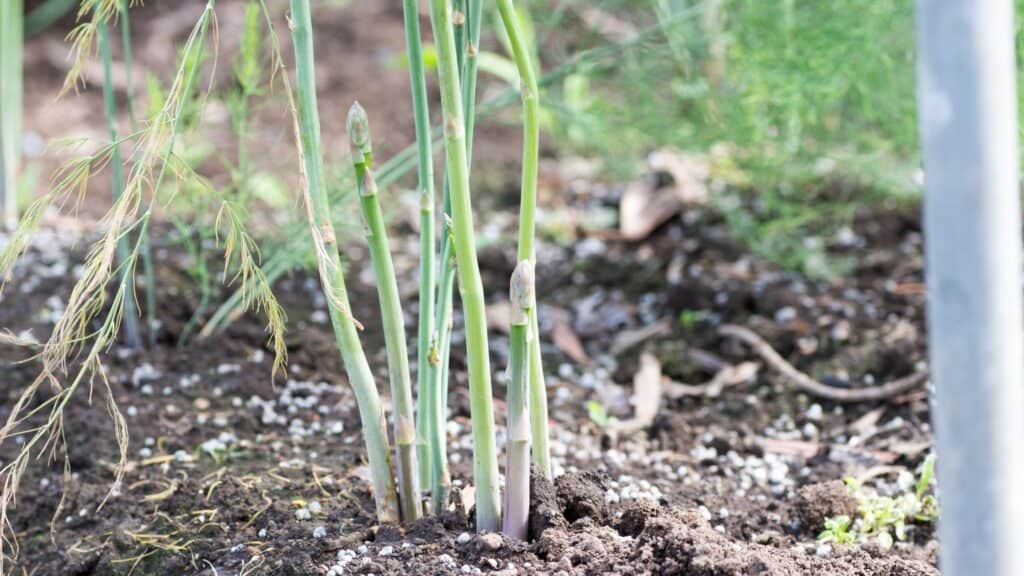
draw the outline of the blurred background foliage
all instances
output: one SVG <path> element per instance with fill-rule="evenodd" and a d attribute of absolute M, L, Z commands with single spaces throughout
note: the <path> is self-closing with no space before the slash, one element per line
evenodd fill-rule
<path fill-rule="evenodd" d="M 532 0 L 532 14 L 541 33 L 545 58 L 568 60 L 577 52 L 620 40 L 652 27 L 658 32 L 622 51 L 621 57 L 589 67 L 581 67 L 545 93 L 550 109 L 560 117 L 554 132 L 559 143 L 581 153 L 597 153 L 613 159 L 634 156 L 661 146 L 710 151 L 715 145 L 728 147 L 732 156 L 746 167 L 791 178 L 808 169 L 822 171 L 823 158 L 868 180 L 897 185 L 890 177 L 891 163 L 913 165 L 916 147 L 913 1 L 904 0 L 837 0 L 828 2 L 741 0 L 607 0 L 603 2 Z M 577 34 L 552 33 L 576 28 Z M 883 157 L 888 161 L 883 166 L 872 161 Z"/>
<path fill-rule="evenodd" d="M 655 149 L 672 148 L 709 154 L 717 184 L 711 200 L 734 231 L 755 253 L 818 278 L 842 273 L 850 262 L 828 257 L 827 248 L 837 235 L 846 232 L 858 207 L 877 202 L 900 204 L 916 201 L 921 183 L 918 168 L 914 83 L 914 2 L 907 0 L 838 0 L 822 2 L 791 0 L 607 0 L 596 3 L 583 0 L 534 0 L 530 6 L 547 68 L 560 61 L 571 62 L 574 54 L 614 42 L 624 46 L 616 58 L 580 66 L 545 92 L 552 143 L 568 153 L 602 157 L 608 172 L 626 179 L 644 164 L 638 160 Z"/>

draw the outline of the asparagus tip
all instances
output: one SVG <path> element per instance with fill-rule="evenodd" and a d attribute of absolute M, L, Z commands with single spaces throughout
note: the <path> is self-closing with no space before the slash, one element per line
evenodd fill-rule
<path fill-rule="evenodd" d="M 510 290 L 510 299 L 512 304 L 514 316 L 513 323 L 525 323 L 528 312 L 532 305 L 534 286 L 534 271 L 532 263 L 528 260 L 522 260 L 516 267 L 511 277 Z"/>
<path fill-rule="evenodd" d="M 365 156 L 371 150 L 371 141 L 368 115 L 357 100 L 349 109 L 347 120 L 347 125 L 349 136 L 353 146 L 357 149 Z"/>

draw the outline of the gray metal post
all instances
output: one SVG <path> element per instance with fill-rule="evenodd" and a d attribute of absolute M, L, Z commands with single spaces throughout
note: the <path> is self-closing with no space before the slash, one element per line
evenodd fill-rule
<path fill-rule="evenodd" d="M 1024 576 L 1024 545 L 1019 524 L 1024 515 L 1024 317 L 1022 313 L 1022 251 L 1020 211 L 1013 0 L 918 0 L 918 100 L 926 185 L 925 214 L 930 358 L 936 394 L 932 410 L 937 442 L 940 501 L 940 566 L 945 576 Z"/>

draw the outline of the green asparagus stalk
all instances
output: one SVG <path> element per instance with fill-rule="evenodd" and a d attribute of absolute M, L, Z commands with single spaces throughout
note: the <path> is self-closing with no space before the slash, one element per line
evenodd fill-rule
<path fill-rule="evenodd" d="M 330 206 L 324 185 L 319 118 L 317 108 L 311 16 L 308 0 L 291 0 L 291 27 L 296 60 L 298 127 L 305 177 L 306 204 L 311 230 L 316 244 L 321 281 L 327 297 L 336 340 L 358 403 L 375 495 L 378 520 L 382 522 L 398 522 L 400 515 L 391 468 L 385 415 L 371 370 L 361 344 L 355 319 L 351 316 L 345 280 L 330 214 Z"/>
<path fill-rule="evenodd" d="M 447 223 L 444 229 L 442 257 L 452 261 L 444 266 L 438 287 L 438 294 L 442 297 L 437 310 L 439 329 L 431 342 L 430 365 L 428 376 L 428 387 L 430 391 L 430 400 L 428 409 L 432 419 L 429 431 L 429 449 L 431 460 L 431 492 L 433 509 L 438 512 L 446 510 L 451 486 L 451 478 L 448 465 L 446 445 L 447 438 L 446 432 L 448 386 L 448 374 L 452 325 L 453 289 L 455 282 L 455 265 L 451 247 L 453 239 L 450 233 L 451 227 Z"/>
<path fill-rule="evenodd" d="M 444 225 L 440 259 L 441 269 L 438 287 L 435 325 L 437 334 L 433 341 L 435 363 L 431 365 L 430 381 L 439 383 L 432 388 L 435 395 L 437 422 L 430 425 L 435 428 L 429 437 L 437 439 L 431 443 L 432 460 L 434 468 L 432 490 L 435 507 L 446 505 L 450 486 L 450 477 L 445 440 L 451 340 L 454 280 L 456 263 L 454 256 L 454 243 L 449 240 L 451 236 L 451 201 L 449 181 L 446 173 L 443 205 Z M 456 44 L 456 58 L 461 77 L 467 159 L 471 169 L 476 100 L 476 47 L 479 42 L 481 26 L 482 0 L 456 0 L 454 6 L 463 16 L 460 24 L 453 27 Z"/>
<path fill-rule="evenodd" d="M 0 0 L 0 173 L 0 199 L 3 205 L 3 226 L 10 231 L 16 230 L 18 224 L 17 181 L 20 159 L 23 72 L 22 63 L 23 37 L 23 0 Z"/>
<path fill-rule="evenodd" d="M 540 125 L 539 92 L 530 50 L 523 34 L 512 0 L 497 0 L 498 8 L 509 40 L 520 77 L 522 90 L 524 133 L 519 235 L 518 240 L 518 258 L 536 264 L 535 227 L 539 154 L 539 129 Z M 530 343 L 530 397 L 533 438 L 533 460 L 543 474 L 550 479 L 552 475 L 549 445 L 547 395 L 540 348 L 536 301 L 530 305 L 530 326 L 533 337 Z"/>
<path fill-rule="evenodd" d="M 435 192 L 433 170 L 433 153 L 425 73 L 421 47 L 418 4 L 417 0 L 403 0 L 404 22 L 415 124 L 418 167 L 418 182 L 420 194 L 420 274 L 418 324 L 417 370 L 417 423 L 419 471 L 420 487 L 426 487 L 432 485 L 431 474 L 432 468 L 428 439 L 434 426 L 434 411 L 430 409 L 433 390 L 428 386 L 430 358 L 434 333 L 436 266 L 435 254 L 436 244 Z"/>
<path fill-rule="evenodd" d="M 530 489 L 530 447 L 531 437 L 528 396 L 529 380 L 529 366 L 532 360 L 529 349 L 531 337 L 530 328 L 530 311 L 535 301 L 533 267 L 529 260 L 522 260 L 516 268 L 511 278 L 510 295 L 512 314 L 510 329 L 509 381 L 507 388 L 507 423 L 505 515 L 503 521 L 503 532 L 511 537 L 522 540 L 526 538 L 529 513 Z"/>
<path fill-rule="evenodd" d="M 444 121 L 445 146 L 452 212 L 456 267 L 464 311 L 474 447 L 474 477 L 476 501 L 476 526 L 478 531 L 495 531 L 500 528 L 501 508 L 488 343 L 483 286 L 477 259 L 471 201 L 464 110 L 456 53 L 451 6 L 447 0 L 430 0 L 431 19 L 438 56 L 438 72 Z"/>
<path fill-rule="evenodd" d="M 117 109 L 112 82 L 112 61 L 108 28 L 106 24 L 101 22 L 98 27 L 98 47 L 103 67 L 103 92 L 106 120 L 112 143 L 117 143 L 119 139 L 117 125 Z M 141 348 L 141 341 L 136 301 L 134 295 L 134 271 L 128 271 L 122 277 L 126 282 L 123 319 L 125 342 L 129 348 Z M 124 188 L 124 177 L 120 151 L 120 147 L 115 144 L 111 150 L 112 190 L 113 199 L 115 203 L 120 199 Z M 119 266 L 125 266 L 128 261 L 129 246 L 127 236 L 123 235 L 117 241 L 117 260 Z"/>
<path fill-rule="evenodd" d="M 156 341 L 156 311 L 155 274 L 153 264 L 151 244 L 151 236 L 147 225 L 144 229 L 146 235 L 142 239 L 140 250 L 143 271 L 145 306 L 145 323 L 147 330 L 149 346 L 154 346 Z M 126 108 L 132 133 L 136 133 L 138 129 L 137 120 L 134 103 L 133 58 L 132 41 L 129 12 L 129 0 L 120 0 L 120 18 L 119 22 L 126 79 Z"/>
<path fill-rule="evenodd" d="M 348 116 L 348 130 L 354 148 L 353 159 L 366 233 L 378 289 L 387 356 L 393 408 L 393 425 L 396 447 L 398 487 L 402 518 L 405 522 L 419 518 L 421 510 L 417 456 L 417 440 L 405 329 L 405 322 L 384 219 L 379 201 L 378 189 L 372 173 L 372 148 L 366 111 L 356 101 L 350 109 Z"/>

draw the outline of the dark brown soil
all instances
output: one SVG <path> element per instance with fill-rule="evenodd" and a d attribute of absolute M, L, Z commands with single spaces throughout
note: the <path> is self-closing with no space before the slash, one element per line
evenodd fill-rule
<path fill-rule="evenodd" d="M 817 484 L 813 484 L 802 487 L 797 494 L 797 513 L 801 526 L 811 528 L 823 526 L 825 519 L 844 515 L 852 518 L 856 515 L 859 503 L 842 481 L 836 480 Z"/>
<path fill-rule="evenodd" d="M 541 332 L 550 394 L 555 484 L 534 475 L 530 542 L 515 542 L 496 535 L 473 535 L 472 518 L 457 510 L 400 527 L 376 525 L 355 403 L 323 312 L 324 305 L 315 276 L 296 272 L 274 286 L 289 314 L 288 373 L 273 383 L 261 319 L 246 315 L 222 335 L 181 347 L 176 342 L 196 303 L 180 248 L 162 242 L 156 250 L 162 323 L 156 348 L 136 353 L 116 347 L 104 358 L 114 396 L 129 425 L 129 470 L 119 491 L 110 495 L 117 452 L 102 387 L 80 390 L 67 409 L 65 431 L 72 480 L 63 481 L 62 457 L 32 461 L 11 514 L 21 547 L 11 573 L 38 575 L 205 575 L 445 574 L 928 575 L 937 574 L 934 527 L 916 524 L 909 539 L 886 552 L 869 546 L 820 546 L 816 539 L 825 517 L 851 512 L 851 501 L 838 482 L 844 476 L 869 477 L 880 492 L 896 491 L 892 470 L 914 470 L 931 447 L 925 389 L 880 403 L 839 405 L 800 394 L 768 367 L 715 396 L 667 395 L 653 424 L 623 435 L 587 415 L 591 401 L 621 422 L 632 417 L 632 384 L 642 352 L 654 355 L 669 383 L 699 384 L 712 378 L 717 367 L 755 360 L 748 349 L 717 334 L 718 325 L 734 322 L 757 331 L 798 368 L 833 386 L 861 387 L 904 376 L 925 360 L 920 225 L 915 209 L 899 207 L 864 209 L 848 232 L 856 241 L 830 241 L 830 255 L 854 261 L 848 277 L 815 282 L 758 259 L 729 233 L 721 216 L 709 208 L 691 207 L 642 242 L 627 243 L 571 225 L 569 241 L 551 232 L 538 247 Z M 90 235 L 77 236 L 61 221 L 46 228 L 0 299 L 0 328 L 45 339 L 62 308 Z M 396 150 L 412 140 L 404 71 L 380 65 L 370 72 L 326 66 L 320 89 L 323 109 L 341 110 L 356 96 L 396 135 L 381 148 Z M 332 61 L 382 62 L 373 45 L 401 51 L 401 15 L 398 6 L 358 1 L 337 14 L 325 13 L 317 52 Z M 616 208 L 622 185 L 594 180 L 571 190 L 559 164 L 545 166 L 542 210 L 582 223 L 590 212 Z M 481 263 L 492 310 L 500 310 L 514 263 L 514 217 L 485 211 Z M 450 453 L 456 489 L 472 484 L 469 408 L 462 344 L 453 346 Z M 387 380 L 374 289 L 365 278 L 366 259 L 354 252 L 349 270 L 354 313 L 368 326 L 363 338 L 380 382 Z M 39 368 L 24 351 L 0 347 L 2 419 Z M 416 243 L 409 215 L 397 214 L 395 252 L 412 327 Z M 33 102 L 27 123 L 46 137 L 67 134 L 67 124 L 102 132 L 102 127 L 69 102 L 60 124 Z M 518 154 L 518 137 L 484 122 L 481 163 L 501 165 Z M 489 170 L 482 205 L 505 205 L 516 170 Z M 43 67 L 28 78 L 29 90 L 53 91 L 62 71 Z M 140 22 L 140 39 L 171 23 L 172 12 L 154 3 L 152 20 Z M 491 337 L 494 371 L 506 364 L 508 343 L 496 321 Z M 564 340 L 566 333 L 576 336 L 590 361 L 572 360 Z M 324 121 L 325 141 L 341 141 L 341 114 Z M 34 39 L 28 51 L 42 60 L 57 34 Z M 495 377 L 497 422 L 504 423 L 503 378 Z M 20 445 L 0 445 L 0 461 L 9 462 Z M 237 7 L 225 0 L 221 29 Z M 359 83 L 369 72 L 378 85 Z M 95 93 L 83 100 L 97 110 Z"/>

